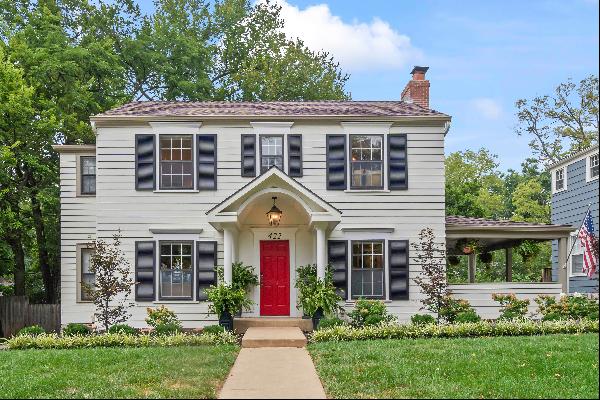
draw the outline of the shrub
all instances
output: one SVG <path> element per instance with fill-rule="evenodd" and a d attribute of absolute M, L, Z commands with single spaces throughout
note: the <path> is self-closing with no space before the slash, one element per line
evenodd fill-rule
<path fill-rule="evenodd" d="M 598 320 L 599 305 L 597 300 L 588 298 L 578 294 L 570 296 L 561 296 L 558 302 L 554 296 L 539 295 L 535 300 L 538 305 L 538 312 L 543 316 L 542 320 L 575 319 L 585 319 Z"/>
<path fill-rule="evenodd" d="M 468 312 L 463 312 L 458 314 L 456 317 L 455 322 L 460 324 L 461 323 L 475 323 L 481 321 L 481 317 L 474 311 L 466 311 Z"/>
<path fill-rule="evenodd" d="M 41 327 L 37 325 L 32 325 L 34 326 L 25 327 L 19 330 L 17 334 L 17 336 L 31 336 L 33 337 L 44 334 L 46 333 L 44 329 Z"/>
<path fill-rule="evenodd" d="M 136 336 L 138 333 L 137 329 L 125 324 L 117 324 L 112 326 L 108 329 L 108 333 L 115 334 L 120 334 Z"/>
<path fill-rule="evenodd" d="M 104 348 L 111 347 L 164 347 L 187 346 L 220 345 L 234 345 L 238 344 L 238 339 L 232 332 L 223 332 L 219 334 L 191 334 L 177 333 L 173 335 L 164 336 L 146 335 L 139 335 L 135 336 L 124 334 L 115 334 L 107 333 L 98 335 L 62 337 L 55 334 L 43 334 L 36 336 L 17 336 L 8 340 L 6 344 L 10 350 L 31 349 L 60 349 L 89 348 L 100 347 Z"/>
<path fill-rule="evenodd" d="M 528 311 L 528 307 L 531 301 L 527 300 L 519 300 L 515 295 L 511 293 L 512 294 L 492 294 L 492 298 L 496 301 L 500 303 L 501 307 L 499 320 L 506 320 L 521 319 L 525 318 Z"/>
<path fill-rule="evenodd" d="M 181 328 L 180 324 L 171 322 L 172 323 L 162 323 L 155 326 L 154 329 L 153 334 L 158 336 L 173 335 L 181 332 Z"/>
<path fill-rule="evenodd" d="M 367 340 L 382 339 L 404 339 L 437 338 L 482 337 L 507 336 L 529 336 L 538 335 L 596 333 L 599 331 L 598 321 L 585 320 L 551 321 L 514 320 L 514 321 L 503 320 L 495 322 L 482 321 L 475 323 L 468 323 L 444 325 L 433 324 L 425 325 L 408 325 L 386 324 L 357 328 L 350 326 L 338 326 L 313 332 L 310 337 L 311 342 Z"/>
<path fill-rule="evenodd" d="M 251 266 L 247 266 L 240 262 L 232 263 L 232 287 L 235 289 L 243 289 L 246 293 L 251 286 L 257 286 L 259 282 L 258 276 L 254 272 L 254 268 Z M 224 268 L 220 266 L 216 268 L 219 283 L 224 281 Z"/>
<path fill-rule="evenodd" d="M 202 333 L 205 334 L 219 334 L 225 331 L 225 328 L 219 325 L 211 325 L 203 328 Z"/>
<path fill-rule="evenodd" d="M 426 325 L 435 324 L 436 322 L 435 318 L 431 315 L 427 314 L 416 314 L 412 316 L 411 317 L 411 323 L 414 325 Z"/>
<path fill-rule="evenodd" d="M 148 325 L 155 328 L 159 325 L 172 324 L 181 327 L 181 325 L 175 313 L 163 305 L 155 309 L 147 308 L 147 314 L 148 316 L 145 320 Z"/>
<path fill-rule="evenodd" d="M 74 336 L 78 335 L 83 336 L 89 335 L 91 334 L 91 330 L 86 325 L 78 323 L 69 323 L 62 331 L 62 335 L 65 336 Z"/>
<path fill-rule="evenodd" d="M 328 318 L 322 318 L 319 323 L 318 327 L 315 328 L 318 329 L 325 329 L 338 326 L 343 326 L 348 324 L 343 320 L 337 317 L 330 317 Z"/>
<path fill-rule="evenodd" d="M 455 299 L 449 296 L 444 299 L 444 306 L 440 310 L 440 315 L 446 322 L 451 323 L 455 323 L 461 315 L 465 313 L 471 315 L 468 317 L 460 317 L 466 319 L 473 318 L 472 315 L 476 315 L 475 311 L 467 300 Z"/>
<path fill-rule="evenodd" d="M 391 322 L 394 318 L 390 315 L 388 315 L 386 306 L 381 300 L 377 300 L 358 299 L 354 308 L 348 315 L 350 319 L 350 324 L 355 327 L 359 327 L 379 324 L 383 322 Z"/>

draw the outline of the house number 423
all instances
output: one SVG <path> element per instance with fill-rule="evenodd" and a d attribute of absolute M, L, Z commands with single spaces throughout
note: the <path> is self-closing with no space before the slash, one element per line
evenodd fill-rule
<path fill-rule="evenodd" d="M 268 238 L 274 240 L 280 240 L 282 237 L 282 233 L 278 232 L 272 232 L 268 234 Z"/>

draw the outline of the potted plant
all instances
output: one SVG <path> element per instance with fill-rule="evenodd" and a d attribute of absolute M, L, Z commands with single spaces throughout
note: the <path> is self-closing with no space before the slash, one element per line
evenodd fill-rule
<path fill-rule="evenodd" d="M 477 240 L 469 239 L 461 239 L 463 240 L 459 240 L 456 244 L 456 249 L 457 251 L 462 253 L 463 254 L 468 255 L 472 254 L 476 252 L 479 244 Z"/>
<path fill-rule="evenodd" d="M 336 293 L 336 289 L 333 283 L 333 274 L 330 266 L 326 270 L 325 279 L 319 279 L 316 275 L 316 265 L 308 265 L 297 268 L 297 272 L 296 287 L 299 293 L 298 306 L 302 308 L 305 314 L 312 318 L 313 326 L 315 329 L 325 314 L 334 314 L 342 310 L 338 303 L 343 299 Z"/>
<path fill-rule="evenodd" d="M 448 264 L 452 266 L 455 266 L 460 264 L 460 259 L 458 256 L 454 255 L 451 255 L 447 257 Z"/>
<path fill-rule="evenodd" d="M 249 295 L 251 288 L 259 284 L 258 276 L 254 272 L 253 266 L 245 266 L 242 262 L 232 263 L 232 288 L 244 290 L 245 294 Z M 224 281 L 224 270 L 222 266 L 216 268 L 219 283 Z M 235 314 L 236 318 L 241 316 L 241 309 Z"/>
<path fill-rule="evenodd" d="M 212 286 L 206 291 L 208 300 L 212 303 L 209 304 L 209 312 L 217 315 L 219 319 L 219 325 L 230 331 L 233 331 L 233 315 L 234 315 L 243 309 L 250 310 L 253 304 L 252 300 L 247 298 L 245 290 L 240 288 L 234 288 L 232 285 L 221 283 L 216 286 Z"/>
<path fill-rule="evenodd" d="M 479 261 L 480 261 L 485 264 L 490 264 L 492 261 L 493 260 L 493 256 L 491 252 L 483 252 L 478 255 Z"/>

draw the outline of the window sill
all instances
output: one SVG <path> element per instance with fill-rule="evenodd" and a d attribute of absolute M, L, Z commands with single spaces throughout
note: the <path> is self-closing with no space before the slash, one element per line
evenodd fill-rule
<path fill-rule="evenodd" d="M 587 178 L 586 176 L 586 183 L 595 182 L 593 181 L 598 181 L 599 177 L 600 176 L 596 176 L 596 177 Z"/>
<path fill-rule="evenodd" d="M 343 191 L 346 193 L 389 193 L 392 191 L 388 189 L 347 189 Z"/>
<path fill-rule="evenodd" d="M 77 194 L 76 197 L 87 198 L 92 198 L 96 197 L 96 194 Z"/>
<path fill-rule="evenodd" d="M 565 189 L 557 190 L 552 191 L 552 194 L 556 194 L 564 192 L 568 191 L 567 190 L 567 188 L 563 188 Z"/>
<path fill-rule="evenodd" d="M 152 192 L 157 193 L 199 193 L 199 190 L 189 189 L 175 190 L 177 189 L 158 189 L 160 190 L 155 190 Z"/>
<path fill-rule="evenodd" d="M 357 299 L 353 299 L 351 300 L 344 300 L 345 304 L 350 306 L 354 306 L 358 300 Z M 382 302 L 386 304 L 390 304 L 394 301 L 390 300 L 378 299 L 370 298 L 366 300 L 377 300 Z"/>
<path fill-rule="evenodd" d="M 197 304 L 201 303 L 199 301 L 191 300 L 157 300 L 159 301 L 154 301 L 151 303 L 156 304 Z"/>

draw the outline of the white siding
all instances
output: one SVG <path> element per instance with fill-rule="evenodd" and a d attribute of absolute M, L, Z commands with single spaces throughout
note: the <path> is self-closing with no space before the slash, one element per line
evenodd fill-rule
<path fill-rule="evenodd" d="M 74 304 L 74 245 L 78 239 L 86 241 L 88 235 L 97 232 L 98 237 L 108 238 L 121 229 L 123 248 L 129 258 L 133 269 L 135 240 L 156 240 L 149 227 L 187 227 L 202 228 L 203 232 L 195 240 L 218 240 L 218 263 L 222 263 L 222 235 L 207 223 L 206 212 L 252 179 L 240 177 L 241 134 L 253 134 L 253 129 L 249 122 L 205 123 L 194 132 L 218 135 L 218 190 L 193 193 L 160 193 L 135 190 L 134 141 L 135 134 L 151 134 L 156 132 L 149 126 L 99 127 L 97 138 L 97 195 L 94 199 L 74 198 L 74 156 L 63 154 L 61 158 L 61 186 L 63 191 L 63 269 L 62 273 L 63 301 L 63 323 L 90 320 L 90 306 Z M 445 245 L 444 174 L 444 127 L 413 127 L 391 126 L 390 133 L 408 133 L 408 155 L 409 189 L 386 192 L 357 192 L 327 191 L 325 177 L 325 134 L 345 133 L 340 123 L 297 121 L 291 128 L 291 134 L 302 134 L 304 175 L 298 181 L 343 212 L 342 221 L 330 235 L 330 239 L 349 239 L 341 229 L 346 226 L 372 228 L 393 226 L 394 232 L 386 235 L 386 239 L 407 239 L 414 243 L 421 229 L 433 227 L 440 244 Z M 171 303 L 167 306 L 176 311 L 188 327 L 206 324 L 206 303 L 194 304 Z M 410 301 L 388 303 L 391 311 L 399 315 L 415 313 L 420 306 L 418 288 L 412 281 L 420 271 L 412 258 L 410 272 Z M 134 309 L 131 324 L 144 327 L 145 310 L 149 303 L 140 303 Z"/>

